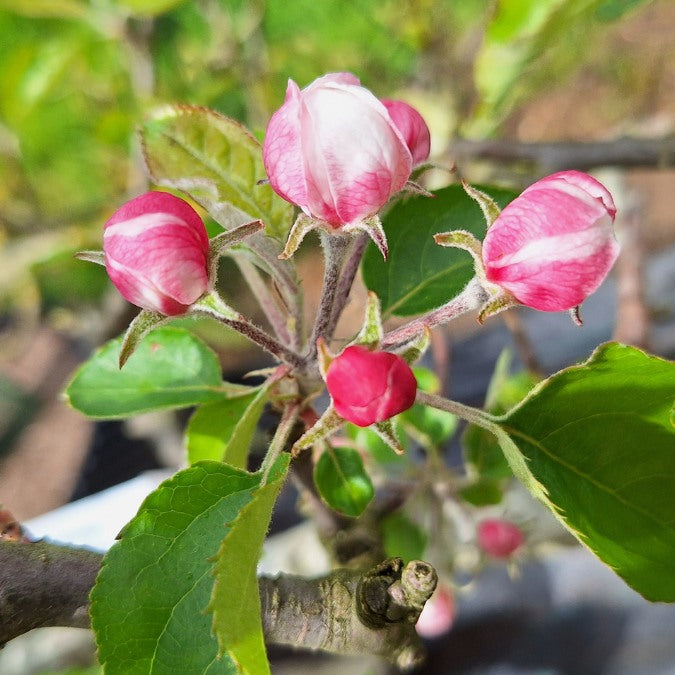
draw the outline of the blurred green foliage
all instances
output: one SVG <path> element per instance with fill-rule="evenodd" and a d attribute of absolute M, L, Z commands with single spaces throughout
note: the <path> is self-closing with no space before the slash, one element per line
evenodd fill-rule
<path fill-rule="evenodd" d="M 289 76 L 302 86 L 325 72 L 349 69 L 380 96 L 408 96 L 440 130 L 435 139 L 440 148 L 457 129 L 492 134 L 522 100 L 579 62 L 584 47 L 607 22 L 620 18 L 645 0 L 462 0 L 321 0 L 28 0 L 0 0 L 0 265 L 8 270 L 0 275 L 0 298 L 6 298 L 30 283 L 49 308 L 59 304 L 72 308 L 81 302 L 95 302 L 104 285 L 96 281 L 88 294 L 77 289 L 89 284 L 83 264 L 72 265 L 84 275 L 81 281 L 52 287 L 46 296 L 44 260 L 65 257 L 79 248 L 100 246 L 100 226 L 121 201 L 147 188 L 134 131 L 154 105 L 170 102 L 184 102 L 211 107 L 246 124 L 258 134 L 282 99 Z M 26 241 L 18 261 L 13 241 Z"/>

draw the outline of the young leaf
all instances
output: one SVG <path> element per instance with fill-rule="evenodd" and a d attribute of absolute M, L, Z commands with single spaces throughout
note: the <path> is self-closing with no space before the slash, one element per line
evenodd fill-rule
<path fill-rule="evenodd" d="M 227 674 L 239 672 L 229 657 L 218 658 L 218 643 L 211 633 L 211 620 L 206 611 L 213 586 L 212 559 L 237 516 L 253 499 L 260 477 L 217 462 L 204 462 L 179 472 L 147 497 L 136 516 L 122 531 L 120 540 L 108 552 L 91 595 L 91 616 L 101 662 L 109 674 L 181 673 L 199 675 L 206 672 Z"/>
<path fill-rule="evenodd" d="M 459 293 L 474 274 L 473 259 L 463 250 L 437 246 L 432 235 L 454 229 L 466 230 L 482 240 L 486 231 L 485 219 L 477 203 L 458 184 L 433 192 L 435 198 L 413 196 L 397 203 L 384 217 L 383 224 L 389 247 L 388 262 L 384 261 L 374 246 L 369 246 L 363 259 L 363 278 L 367 287 L 379 296 L 383 312 L 399 316 L 408 316 L 428 311 L 442 305 Z M 483 188 L 502 208 L 515 197 L 516 192 L 499 188 Z"/>
<path fill-rule="evenodd" d="M 290 455 L 282 454 L 270 471 L 267 484 L 254 491 L 252 500 L 240 511 L 236 519 L 232 522 L 215 559 L 214 575 L 215 579 L 209 609 L 213 614 L 213 630 L 219 643 L 219 654 L 229 656 L 236 665 L 239 673 L 270 673 L 263 636 L 259 591 L 256 571 L 264 540 L 268 530 L 273 507 L 287 473 Z"/>
<path fill-rule="evenodd" d="M 121 371 L 118 362 L 122 339 L 118 338 L 107 343 L 77 370 L 66 391 L 69 403 L 75 408 L 89 417 L 105 419 L 120 418 L 149 411 L 184 407 L 222 399 L 228 395 L 228 385 L 222 382 L 220 365 L 214 353 L 197 337 L 183 329 L 164 327 L 149 334 L 138 346 Z"/>
<path fill-rule="evenodd" d="M 245 468 L 251 443 L 259 420 L 268 399 L 268 388 L 262 387 L 242 396 L 227 399 L 202 406 L 195 411 L 188 424 L 186 432 L 186 445 L 188 453 L 188 460 L 191 464 L 206 459 L 225 462 L 239 468 Z"/>
<path fill-rule="evenodd" d="M 315 466 L 314 475 L 314 480 L 320 495 L 325 502 L 333 509 L 348 516 L 357 517 L 364 511 L 374 495 L 374 489 L 370 478 L 365 470 L 361 457 L 357 451 L 351 448 L 344 447 L 328 448 L 321 455 Z"/>
<path fill-rule="evenodd" d="M 514 469 L 573 533 L 638 592 L 653 601 L 675 601 L 675 511 L 672 500 L 675 489 L 675 432 L 669 418 L 675 395 L 675 364 L 647 354 L 635 348 L 610 342 L 598 348 L 586 363 L 561 371 L 538 385 L 523 402 L 498 421 L 500 442 Z"/>
<path fill-rule="evenodd" d="M 293 207 L 276 195 L 269 185 L 258 185 L 266 175 L 262 160 L 261 144 L 238 122 L 206 108 L 186 105 L 172 105 L 159 108 L 142 127 L 141 136 L 145 160 L 152 179 L 160 185 L 181 190 L 207 209 L 214 219 L 223 225 L 228 213 L 233 217 L 233 225 L 259 218 L 267 225 L 266 234 L 280 239 L 284 238 L 292 223 Z M 230 210 L 224 209 L 224 205 L 230 205 Z M 242 219 L 244 213 L 251 217 Z"/>

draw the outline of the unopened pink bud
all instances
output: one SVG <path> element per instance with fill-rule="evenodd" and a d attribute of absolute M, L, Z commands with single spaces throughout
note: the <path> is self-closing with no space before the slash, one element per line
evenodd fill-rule
<path fill-rule="evenodd" d="M 335 228 L 363 220 L 377 213 L 390 197 L 404 186 L 409 177 L 412 166 L 412 157 L 403 137 L 384 105 L 350 73 L 333 73 L 321 77 L 302 90 L 289 79 L 285 102 L 273 115 L 268 125 L 263 150 L 264 163 L 272 188 L 286 200 L 300 207 L 308 216 L 327 222 Z"/>
<path fill-rule="evenodd" d="M 208 265 L 209 241 L 202 219 L 187 202 L 166 192 L 155 191 L 146 193 L 128 202 L 115 212 L 105 225 L 103 245 L 108 275 L 124 298 L 137 306 L 169 316 L 180 315 L 206 291 L 208 286 Z"/>
<path fill-rule="evenodd" d="M 434 639 L 442 636 L 449 631 L 454 622 L 456 612 L 454 600 L 450 589 L 446 586 L 439 585 L 431 597 L 425 604 L 419 617 L 415 627 L 418 634 L 423 638 L 430 639 Z"/>
<path fill-rule="evenodd" d="M 519 527 L 509 521 L 498 519 L 486 519 L 479 524 L 477 532 L 478 536 L 478 542 L 482 550 L 489 555 L 496 558 L 508 558 L 524 543 L 524 537 L 523 533 Z"/>
<path fill-rule="evenodd" d="M 415 400 L 417 384 L 414 374 L 408 365 L 401 357 L 389 352 L 371 351 L 361 345 L 349 346 L 330 363 L 326 375 L 326 384 L 333 401 L 335 409 L 340 416 L 358 426 L 365 427 L 388 419 L 410 408 Z"/>
<path fill-rule="evenodd" d="M 568 310 L 580 304 L 601 285 L 618 256 L 619 248 L 613 232 L 613 223 L 616 210 L 612 197 L 605 187 L 589 175 L 575 171 L 563 171 L 544 178 L 529 187 L 503 210 L 487 232 L 483 245 L 483 261 L 487 279 L 510 292 L 520 303 L 539 310 L 550 311 Z"/>
<path fill-rule="evenodd" d="M 430 149 L 430 131 L 425 121 L 419 112 L 407 103 L 397 100 L 381 99 L 402 135 L 413 157 L 413 164 L 417 165 L 423 162 L 429 157 Z"/>

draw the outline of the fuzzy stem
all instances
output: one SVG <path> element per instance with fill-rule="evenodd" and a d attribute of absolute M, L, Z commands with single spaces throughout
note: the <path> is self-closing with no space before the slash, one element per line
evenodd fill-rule
<path fill-rule="evenodd" d="M 357 272 L 366 247 L 369 241 L 369 236 L 366 232 L 355 236 L 351 249 L 341 273 L 336 291 L 331 317 L 326 329 L 328 335 L 333 335 L 337 324 L 346 304 Z"/>
<path fill-rule="evenodd" d="M 325 264 L 322 293 L 309 345 L 309 350 L 306 362 L 311 366 L 316 360 L 317 348 L 316 343 L 319 338 L 323 338 L 328 344 L 333 336 L 329 331 L 331 327 L 334 308 L 343 266 L 353 238 L 349 235 L 328 233 L 321 231 L 321 242 L 324 250 Z"/>
<path fill-rule="evenodd" d="M 451 413 L 465 420 L 482 428 L 492 431 L 497 427 L 492 416 L 482 410 L 453 401 L 438 395 L 432 394 L 418 390 L 416 400 L 419 403 Z"/>
<path fill-rule="evenodd" d="M 467 285 L 462 292 L 445 305 L 391 331 L 384 336 L 381 344 L 382 348 L 390 348 L 395 345 L 403 343 L 424 332 L 425 329 L 446 323 L 469 311 L 477 309 L 484 303 L 488 296 L 478 280 L 474 277 Z"/>
<path fill-rule="evenodd" d="M 273 355 L 282 362 L 296 368 L 303 368 L 305 361 L 301 356 L 291 349 L 282 344 L 248 319 L 223 303 L 219 296 L 213 291 L 191 306 L 190 316 L 202 316 L 214 319 L 240 333 L 259 346 Z"/>
<path fill-rule="evenodd" d="M 255 265 L 239 256 L 235 256 L 234 259 L 243 277 L 264 313 L 278 338 L 286 345 L 292 345 L 292 338 L 288 330 L 287 322 L 278 305 Z"/>
<path fill-rule="evenodd" d="M 299 412 L 299 406 L 296 402 L 285 405 L 281 418 L 263 461 L 261 466 L 262 476 L 260 484 L 261 487 L 267 483 L 269 473 L 276 459 L 287 446 L 290 435 L 298 418 Z"/>

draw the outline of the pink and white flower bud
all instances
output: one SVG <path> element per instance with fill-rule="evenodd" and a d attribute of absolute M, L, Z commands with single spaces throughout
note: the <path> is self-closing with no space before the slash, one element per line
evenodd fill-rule
<path fill-rule="evenodd" d="M 603 185 L 589 175 L 576 171 L 562 171 L 540 180 L 529 187 L 505 208 L 490 227 L 483 242 L 482 257 L 487 280 L 510 292 L 520 303 L 542 311 L 558 311 L 571 309 L 579 305 L 600 286 L 618 256 L 619 246 L 614 236 L 613 225 L 616 209 L 611 195 Z"/>
<path fill-rule="evenodd" d="M 415 627 L 417 632 L 422 638 L 429 639 L 433 639 L 438 638 L 446 634 L 451 628 L 455 619 L 456 610 L 453 596 L 449 588 L 444 585 L 439 585 L 431 597 L 425 604 L 419 617 Z"/>
<path fill-rule="evenodd" d="M 326 222 L 335 228 L 361 221 L 376 214 L 392 195 L 400 190 L 409 178 L 412 166 L 412 156 L 401 133 L 387 111 L 386 107 L 350 73 L 333 73 L 321 77 L 302 90 L 289 79 L 285 102 L 273 115 L 268 125 L 263 150 L 264 163 L 272 188 L 286 200 L 298 206 L 310 217 Z"/>
<path fill-rule="evenodd" d="M 105 224 L 103 244 L 107 272 L 112 281 L 125 299 L 139 307 L 169 316 L 180 315 L 206 291 L 208 286 L 208 268 L 209 240 L 202 219 L 187 202 L 166 192 L 155 191 L 146 193 L 124 204 Z"/>
<path fill-rule="evenodd" d="M 407 103 L 398 100 L 382 99 L 382 102 L 387 109 L 392 119 L 402 135 L 413 157 L 413 164 L 417 165 L 423 162 L 430 156 L 430 131 L 425 121 L 419 112 Z"/>
<path fill-rule="evenodd" d="M 347 348 L 329 364 L 326 374 L 326 384 L 333 401 L 335 409 L 340 416 L 358 426 L 365 427 L 388 419 L 410 408 L 415 400 L 417 384 L 414 374 L 406 362 L 400 357 L 390 352 L 378 351 L 371 351 L 359 344 Z"/>
<path fill-rule="evenodd" d="M 483 520 L 478 526 L 478 542 L 481 549 L 487 554 L 495 558 L 508 558 L 524 543 L 524 536 L 522 530 L 514 524 L 508 521 L 496 518 Z"/>

